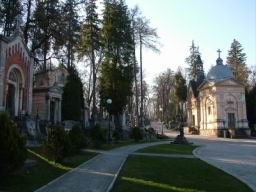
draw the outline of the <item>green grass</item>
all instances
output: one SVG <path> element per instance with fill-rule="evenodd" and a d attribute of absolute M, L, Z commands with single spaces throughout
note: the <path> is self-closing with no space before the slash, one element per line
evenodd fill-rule
<path fill-rule="evenodd" d="M 169 154 L 192 154 L 192 152 L 197 146 L 190 145 L 186 145 L 170 144 L 161 144 L 163 145 L 158 145 L 145 148 L 138 151 L 138 152 L 147 153 L 152 153 Z"/>
<path fill-rule="evenodd" d="M 130 156 L 126 162 L 113 188 L 113 192 L 166 192 L 217 192 L 251 192 L 250 188 L 235 178 L 218 169 L 213 167 L 198 159 L 173 158 L 159 157 Z"/>
<path fill-rule="evenodd" d="M 10 192 L 28 192 L 33 191 L 37 189 L 70 170 L 71 169 L 77 166 L 91 158 L 96 155 L 94 153 L 82 152 L 78 154 L 71 157 L 65 158 L 62 164 L 55 164 L 41 156 L 41 148 L 35 148 L 31 149 L 37 154 L 36 155 L 28 152 L 28 159 L 36 160 L 36 164 L 33 166 L 23 168 L 14 174 L 8 176 L 0 179 L 0 191 L 2 190 Z"/>
<path fill-rule="evenodd" d="M 103 150 L 110 150 L 121 147 L 129 145 L 138 144 L 153 142 L 157 142 L 162 140 L 153 140 L 149 141 L 147 140 L 143 140 L 136 142 L 134 140 L 130 139 L 128 140 L 121 140 L 118 142 L 117 143 L 113 142 L 110 144 L 104 144 L 98 149 Z M 92 146 L 91 148 L 93 148 Z"/>

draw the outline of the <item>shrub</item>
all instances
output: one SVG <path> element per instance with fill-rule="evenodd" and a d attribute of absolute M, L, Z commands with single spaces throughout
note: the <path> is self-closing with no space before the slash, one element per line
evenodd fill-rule
<path fill-rule="evenodd" d="M 79 150 L 87 145 L 87 143 L 85 135 L 82 129 L 79 124 L 75 124 L 77 125 L 74 125 L 72 129 L 69 133 L 70 140 L 72 144 L 75 148 L 75 151 L 79 151 Z"/>
<path fill-rule="evenodd" d="M 132 129 L 131 138 L 132 138 L 137 142 L 142 139 L 142 135 L 141 131 L 139 127 L 135 127 L 133 128 Z"/>
<path fill-rule="evenodd" d="M 56 162 L 60 162 L 63 160 L 64 156 L 65 144 L 65 140 L 66 134 L 63 127 L 54 125 L 48 128 L 48 133 L 44 146 L 44 150 L 48 157 Z"/>
<path fill-rule="evenodd" d="M 169 137 L 165 135 L 159 134 L 155 135 L 157 136 L 157 139 L 168 139 Z"/>
<path fill-rule="evenodd" d="M 107 135 L 105 135 L 103 130 L 101 129 L 99 124 L 96 124 L 94 128 L 93 128 L 91 133 L 93 145 L 96 148 L 100 148 L 105 141 L 106 143 L 105 136 Z"/>
<path fill-rule="evenodd" d="M 64 144 L 64 157 L 70 156 L 75 154 L 76 150 L 75 146 L 72 144 L 69 134 L 65 133 Z"/>
<path fill-rule="evenodd" d="M 115 142 L 117 142 L 121 139 L 121 135 L 122 135 L 120 132 L 120 130 L 116 129 L 113 131 L 113 137 Z"/>
<path fill-rule="evenodd" d="M 9 118 L 7 114 L 3 113 L 0 113 L 0 175 L 2 174 L 4 175 L 13 171 L 21 167 L 26 159 L 27 153 L 25 145 L 25 140 L 21 135 L 15 123 Z"/>

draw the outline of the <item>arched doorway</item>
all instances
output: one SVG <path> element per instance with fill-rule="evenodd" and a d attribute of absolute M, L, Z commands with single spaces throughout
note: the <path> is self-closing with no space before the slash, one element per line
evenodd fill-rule
<path fill-rule="evenodd" d="M 23 78 L 21 71 L 17 68 L 14 67 L 9 69 L 9 73 L 7 75 L 7 86 L 6 105 L 6 111 L 11 117 L 18 116 L 19 114 L 23 109 L 23 107 L 22 102 L 24 81 Z"/>

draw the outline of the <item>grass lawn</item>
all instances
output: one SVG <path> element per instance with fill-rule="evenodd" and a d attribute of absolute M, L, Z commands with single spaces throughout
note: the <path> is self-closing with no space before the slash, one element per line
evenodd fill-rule
<path fill-rule="evenodd" d="M 138 152 L 147 153 L 153 153 L 170 154 L 192 154 L 192 151 L 198 146 L 188 145 L 170 144 L 161 144 L 163 145 L 158 145 L 145 148 L 138 151 Z"/>
<path fill-rule="evenodd" d="M 251 192 L 250 188 L 235 178 L 218 169 L 213 167 L 198 159 L 173 158 L 159 157 L 130 156 L 124 166 L 113 188 L 113 192 L 166 192 L 217 192 Z"/>
<path fill-rule="evenodd" d="M 76 167 L 82 163 L 96 155 L 93 153 L 81 152 L 75 156 L 64 159 L 62 166 L 55 165 L 48 161 L 43 160 L 37 156 L 29 152 L 28 153 L 28 159 L 36 160 L 36 164 L 33 166 L 26 166 L 16 173 L 7 177 L 0 179 L 0 191 L 2 190 L 10 192 L 28 192 L 33 191 L 44 185 L 68 171 L 72 168 Z M 34 147 L 33 151 L 39 154 L 40 153 L 40 149 Z M 66 169 L 67 166 L 70 169 Z"/>
<path fill-rule="evenodd" d="M 149 141 L 150 140 L 143 140 L 136 142 L 132 139 L 128 139 L 130 140 L 121 140 L 117 142 L 118 143 L 113 142 L 110 144 L 104 144 L 98 149 L 105 150 L 110 150 L 121 147 L 134 144 L 139 144 L 153 142 L 164 141 L 162 140 L 154 139 L 153 141 L 153 139 Z M 91 148 L 93 148 L 92 146 Z"/>

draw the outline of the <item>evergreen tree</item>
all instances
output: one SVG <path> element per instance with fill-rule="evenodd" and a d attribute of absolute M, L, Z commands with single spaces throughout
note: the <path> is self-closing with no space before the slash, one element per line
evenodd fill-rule
<path fill-rule="evenodd" d="M 26 13 L 26 16 L 23 32 L 24 39 L 26 44 L 28 44 L 28 42 L 31 37 L 29 36 L 31 36 L 30 32 L 31 34 L 32 22 L 32 17 L 31 19 L 32 14 L 33 4 L 34 0 L 27 0 L 25 4 L 24 2 L 24 7 L 26 7 L 25 11 L 23 12 Z"/>
<path fill-rule="evenodd" d="M 81 110 L 84 109 L 83 89 L 83 86 L 80 78 L 76 69 L 74 68 L 70 68 L 69 71 L 69 75 L 67 78 L 67 82 L 64 88 L 62 98 L 62 116 L 63 120 L 69 120 L 80 121 L 81 119 Z"/>
<path fill-rule="evenodd" d="M 100 85 L 99 84 L 100 92 L 101 105 L 107 109 L 107 105 L 106 101 L 108 98 L 112 99 L 112 103 L 110 111 L 116 118 L 116 124 L 119 128 L 119 120 L 118 115 L 123 112 L 127 104 L 128 100 L 128 96 L 132 96 L 133 69 L 133 45 L 131 23 L 130 19 L 128 14 L 127 7 L 122 0 L 107 0 L 104 2 L 105 6 L 103 16 L 102 40 L 105 50 L 103 61 L 101 68 Z"/>
<path fill-rule="evenodd" d="M 185 60 L 189 67 L 188 68 L 188 75 L 190 80 L 197 80 L 197 75 L 198 71 L 204 72 L 203 71 L 203 63 L 202 63 L 199 51 L 199 47 L 195 47 L 194 42 L 193 40 L 192 42 L 192 46 L 190 48 L 190 54 Z"/>
<path fill-rule="evenodd" d="M 231 69 L 233 72 L 235 79 L 242 82 L 242 83 L 246 84 L 248 83 L 249 71 L 247 67 L 246 66 L 246 55 L 243 51 L 242 45 L 235 39 L 234 39 L 231 45 L 231 47 L 229 51 L 228 52 L 227 60 L 227 64 Z"/>
<path fill-rule="evenodd" d="M 182 77 L 181 71 L 178 71 L 175 75 L 175 94 L 179 102 L 183 102 L 183 104 L 186 100 L 187 94 L 187 90 L 186 81 L 183 76 Z"/>
<path fill-rule="evenodd" d="M 1 0 L 0 3 L 0 24 L 0 28 L 3 28 L 4 36 L 8 36 L 12 35 L 15 31 L 16 26 L 18 17 L 18 15 L 22 13 L 21 5 L 19 0 Z"/>
<path fill-rule="evenodd" d="M 74 64 L 75 54 L 79 45 L 80 41 L 80 28 L 78 12 L 78 5 L 79 5 L 76 0 L 66 0 L 66 2 L 62 5 L 61 9 L 63 14 L 61 18 L 62 19 L 61 26 L 60 35 L 62 35 L 58 38 L 56 38 L 56 42 L 54 46 L 55 51 L 56 51 L 59 56 L 66 60 L 68 70 L 71 66 L 72 68 Z"/>
<path fill-rule="evenodd" d="M 53 45 L 61 36 L 60 32 L 62 27 L 61 22 L 60 8 L 59 1 L 57 0 L 46 0 L 44 1 L 37 1 L 36 7 L 33 16 L 32 42 L 32 51 L 37 57 L 42 58 L 43 62 L 41 69 L 45 71 L 47 68 L 47 57 L 49 52 L 52 48 Z"/>
<path fill-rule="evenodd" d="M 254 127 L 256 123 L 256 96 L 255 98 L 256 94 L 256 85 L 254 85 L 251 89 L 247 89 L 246 92 L 246 104 L 247 114 L 247 118 L 249 123 L 249 127 L 256 132 L 256 129 L 255 131 Z"/>
<path fill-rule="evenodd" d="M 100 31 L 99 26 L 100 22 L 98 18 L 98 15 L 96 11 L 97 7 L 96 6 L 96 0 L 88 0 L 86 4 L 86 11 L 87 15 L 81 29 L 81 51 L 82 55 L 86 55 L 90 60 L 91 61 L 92 77 L 92 99 L 93 103 L 92 114 L 92 118 L 93 126 L 95 122 L 96 106 L 96 67 L 95 56 L 100 49 L 101 45 L 100 44 Z M 90 101 L 88 104 L 90 105 Z"/>

